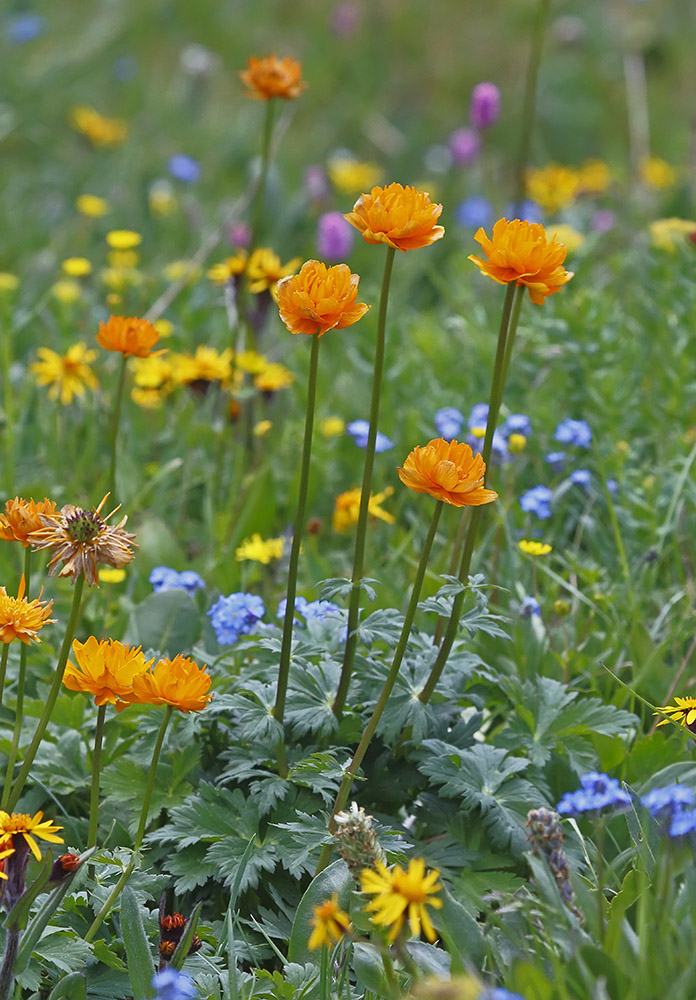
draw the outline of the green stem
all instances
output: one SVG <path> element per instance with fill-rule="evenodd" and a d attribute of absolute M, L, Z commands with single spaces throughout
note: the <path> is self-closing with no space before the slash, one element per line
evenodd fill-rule
<path fill-rule="evenodd" d="M 3 305 L 1 311 L 3 320 L 0 335 L 2 370 L 4 425 L 2 429 L 2 435 L 4 440 L 5 460 L 5 489 L 8 496 L 12 496 L 14 492 L 14 444 L 13 437 L 15 424 L 14 401 L 14 392 L 11 375 L 12 359 L 12 333 L 10 327 L 8 311 Z"/>
<path fill-rule="evenodd" d="M 17 695 L 13 736 L 8 758 L 0 808 L 5 809 L 11 786 L 11 782 L 18 750 L 23 719 L 23 706 L 26 674 L 27 644 L 21 643 L 17 687 Z M 24 565 L 25 595 L 28 599 L 30 595 L 31 575 L 31 563 L 32 549 L 26 545 L 24 553 Z"/>
<path fill-rule="evenodd" d="M 499 330 L 492 382 L 489 397 L 489 407 L 483 453 L 486 467 L 489 461 L 485 456 L 490 454 L 500 403 L 495 408 L 496 380 L 504 379 L 506 352 L 506 344 L 513 305 L 515 284 L 507 284 Z M 460 552 L 464 543 L 465 531 L 468 523 L 471 532 L 471 521 L 467 519 L 468 512 L 464 511 L 460 518 L 448 572 L 450 576 L 455 575 L 460 561 Z M 437 622 L 434 639 L 435 646 L 440 643 L 447 619 L 440 615 Z M 519 308 L 515 315 L 519 316 Z M 502 390 L 499 398 L 502 400 Z"/>
<path fill-rule="evenodd" d="M 535 24 L 533 30 L 529 61 L 526 74 L 524 99 L 521 119 L 522 127 L 518 152 L 515 165 L 514 194 L 513 203 L 514 207 L 513 214 L 518 215 L 524 199 L 525 191 L 525 173 L 528 165 L 536 107 L 537 84 L 543 45 L 551 0 L 539 0 Z"/>
<path fill-rule="evenodd" d="M 507 350 L 507 340 L 514 340 L 516 329 L 511 322 L 518 323 L 520 308 L 513 310 L 515 295 L 515 283 L 510 283 L 507 287 L 503 306 L 489 400 L 489 409 L 482 455 L 487 474 L 492 448 L 492 444 L 504 391 L 506 364 L 510 359 Z M 451 612 L 439 652 L 430 674 L 419 696 L 419 700 L 425 704 L 430 700 L 444 668 L 458 631 L 466 590 L 462 590 L 455 595 Z M 462 554 L 458 577 L 461 583 L 467 584 L 478 530 L 483 508 L 477 506 L 471 512 L 468 523 L 468 530 Z M 521 303 L 521 293 L 517 299 Z"/>
<path fill-rule="evenodd" d="M 8 931 L 5 944 L 5 949 L 2 966 L 0 970 L 0 1000 L 8 1000 L 9 995 L 14 982 L 14 968 L 18 953 L 20 933 L 18 929 L 14 928 Z"/>
<path fill-rule="evenodd" d="M 360 504 L 358 518 L 347 628 L 347 633 L 342 670 L 333 709 L 337 717 L 341 716 L 347 696 L 358 639 L 357 627 L 359 618 L 361 586 L 363 573 L 366 536 L 379 413 L 386 338 L 386 319 L 390 284 L 395 252 L 394 248 L 388 246 L 385 261 L 379 307 L 370 415 L 370 424 L 366 449 Z"/>
<path fill-rule="evenodd" d="M 59 694 L 66 665 L 79 616 L 84 580 L 82 575 L 76 576 L 71 610 L 51 688 L 48 695 L 44 709 L 27 752 L 18 776 L 12 787 L 6 808 L 8 812 L 12 812 L 19 799 L 50 718 Z"/>
<path fill-rule="evenodd" d="M 9 653 L 10 641 L 4 643 L 2 653 L 0 657 L 0 708 L 2 707 L 2 703 L 4 691 L 4 686 Z"/>
<path fill-rule="evenodd" d="M 260 172 L 256 189 L 254 195 L 254 202 L 252 214 L 250 250 L 254 249 L 257 241 L 270 161 L 270 150 L 276 99 L 269 99 L 266 103 L 266 109 L 263 129 Z"/>
<path fill-rule="evenodd" d="M 88 942 L 92 941 L 104 920 L 108 915 L 120 893 L 128 881 L 135 868 L 137 854 L 141 846 L 146 826 L 158 762 L 167 729 L 173 710 L 172 706 L 167 705 L 154 748 L 147 785 L 144 795 L 140 820 L 135 840 L 133 857 L 125 869 L 85 935 L 84 940 Z"/>
<path fill-rule="evenodd" d="M 308 382 L 305 424 L 297 507 L 289 565 L 285 612 L 276 697 L 273 715 L 278 723 L 283 724 L 291 655 L 292 637 L 299 559 L 306 512 L 315 409 L 320 337 L 314 334 L 312 341 Z M 286 774 L 286 766 L 284 756 L 284 744 L 281 738 L 279 745 L 279 770 Z"/>
<path fill-rule="evenodd" d="M 98 707 L 94 746 L 92 768 L 92 777 L 90 803 L 90 813 L 88 838 L 86 848 L 89 849 L 97 844 L 97 832 L 99 801 L 100 773 L 102 743 L 106 710 L 106 704 Z"/>
<path fill-rule="evenodd" d="M 392 663 L 379 699 L 367 724 L 350 765 L 343 778 L 332 809 L 330 824 L 332 829 L 334 816 L 345 807 L 353 781 L 362 762 L 395 684 L 407 647 L 408 640 L 415 617 L 428 561 L 442 511 L 443 502 L 437 501 L 416 573 L 410 600 Z M 331 846 L 327 845 L 322 852 L 318 871 L 322 870 L 328 863 L 331 853 Z"/>
<path fill-rule="evenodd" d="M 117 443 L 119 427 L 122 398 L 125 381 L 127 359 L 126 355 L 122 354 L 112 417 L 110 437 L 110 464 L 108 488 L 112 501 L 116 499 L 116 476 L 117 454 Z"/>

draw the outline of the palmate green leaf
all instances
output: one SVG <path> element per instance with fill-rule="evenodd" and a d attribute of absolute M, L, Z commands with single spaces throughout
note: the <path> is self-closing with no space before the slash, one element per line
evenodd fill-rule
<path fill-rule="evenodd" d="M 597 760 L 591 741 L 594 734 L 625 737 L 639 726 L 639 720 L 632 714 L 595 698 L 578 698 L 578 692 L 570 690 L 563 684 L 551 678 L 539 676 L 532 681 L 527 681 L 520 685 L 514 704 L 514 714 L 497 742 L 504 747 L 525 749 L 535 766 L 544 767 L 554 751 L 566 755 L 576 772 L 582 773 Z"/>
<path fill-rule="evenodd" d="M 327 805 L 331 804 L 337 792 L 344 775 L 348 762 L 347 757 L 342 765 L 338 760 L 334 751 L 322 751 L 313 753 L 304 759 L 293 763 L 290 769 L 288 777 L 294 784 L 311 790 L 319 794 Z"/>
<path fill-rule="evenodd" d="M 308 663 L 301 669 L 291 669 L 288 690 L 288 697 L 285 718 L 291 724 L 296 735 L 301 736 L 312 732 L 326 738 L 338 728 L 338 722 L 332 708 L 340 676 L 341 666 L 338 662 L 325 657 L 319 664 Z"/>
<path fill-rule="evenodd" d="M 548 793 L 518 775 L 532 764 L 528 759 L 510 756 L 506 750 L 480 743 L 465 751 L 439 740 L 425 740 L 423 745 L 425 753 L 418 766 L 420 771 L 441 787 L 442 795 L 460 799 L 464 811 L 472 813 L 478 810 L 493 846 L 502 850 L 511 849 L 516 852 L 523 850 L 526 844 L 525 822 L 528 809 L 548 803 Z M 537 784 L 543 784 L 540 777 L 536 776 Z"/>
<path fill-rule="evenodd" d="M 271 741 L 274 745 L 284 736 L 283 728 L 273 716 L 277 686 L 273 683 L 264 683 L 248 678 L 242 688 L 238 689 L 230 698 L 230 704 L 235 720 L 235 738 L 241 742 Z"/>
<path fill-rule="evenodd" d="M 276 837 L 279 858 L 283 866 L 295 877 L 316 869 L 319 849 L 325 844 L 334 842 L 329 832 L 327 819 L 324 815 L 312 816 L 298 810 L 295 814 L 299 820 L 283 823 L 277 823 L 273 826 L 281 831 Z"/>
<path fill-rule="evenodd" d="M 348 597 L 353 586 L 351 578 L 333 578 L 320 581 L 317 586 L 322 600 L 332 600 L 337 597 Z M 376 592 L 370 584 L 379 582 L 378 580 L 364 576 L 360 582 L 360 589 L 364 590 L 370 603 L 376 599 Z"/>
<path fill-rule="evenodd" d="M 359 623 L 358 630 L 360 641 L 369 647 L 380 640 L 393 649 L 397 644 L 404 622 L 404 616 L 395 609 L 380 609 L 373 612 Z"/>
<path fill-rule="evenodd" d="M 179 849 L 207 840 L 212 841 L 232 834 L 247 838 L 258 829 L 258 811 L 239 789 L 232 791 L 202 781 L 196 794 L 189 796 L 185 802 L 171 810 L 171 822 L 151 834 L 149 839 L 163 843 L 175 843 Z"/>
<path fill-rule="evenodd" d="M 51 928 L 41 938 L 33 950 L 33 955 L 63 972 L 69 973 L 83 969 L 92 954 L 92 947 L 85 942 L 72 930 L 59 930 Z"/>
<path fill-rule="evenodd" d="M 271 872 L 275 869 L 278 859 L 276 848 L 270 836 L 263 838 L 256 836 L 252 852 L 248 851 L 249 840 L 239 837 L 226 837 L 212 844 L 206 852 L 206 862 L 213 865 L 216 871 L 216 878 L 224 881 L 225 886 L 229 887 L 238 882 L 238 893 L 243 893 L 249 888 L 257 888 L 263 872 Z"/>

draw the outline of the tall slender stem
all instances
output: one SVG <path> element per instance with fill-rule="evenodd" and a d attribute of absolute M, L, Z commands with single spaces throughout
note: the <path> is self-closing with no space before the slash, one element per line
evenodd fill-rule
<path fill-rule="evenodd" d="M 483 453 L 486 466 L 492 447 L 493 435 L 497 421 L 500 401 L 494 411 L 495 400 L 494 396 L 495 392 L 496 374 L 498 378 L 503 378 L 505 371 L 506 344 L 513 305 L 515 284 L 508 284 L 504 301 L 499 329 L 493 376 L 489 398 L 489 407 Z M 470 528 L 469 512 L 465 510 L 461 515 L 448 571 L 449 576 L 454 576 L 460 563 L 460 554 L 464 541 L 467 524 Z M 440 643 L 447 620 L 442 615 L 437 622 L 434 639 L 436 645 Z M 500 397 L 502 401 L 502 392 Z"/>
<path fill-rule="evenodd" d="M 4 686 L 9 653 L 10 641 L 4 643 L 2 653 L 0 656 L 0 708 L 2 707 L 2 703 L 4 691 Z"/>
<path fill-rule="evenodd" d="M 376 341 L 369 429 L 363 474 L 362 487 L 356 534 L 356 538 L 344 657 L 341 675 L 333 709 L 336 716 L 340 717 L 346 701 L 358 639 L 357 630 L 360 607 L 361 584 L 363 575 L 366 535 L 379 414 L 386 339 L 386 321 L 389 292 L 395 249 L 387 247 L 380 299 Z"/>
<path fill-rule="evenodd" d="M 489 409 L 482 455 L 487 474 L 491 455 L 493 439 L 503 395 L 507 368 L 510 358 L 507 348 L 508 341 L 514 340 L 520 308 L 513 309 L 516 289 L 514 282 L 507 285 L 503 307 L 489 400 Z M 435 689 L 443 670 L 457 634 L 466 591 L 462 590 L 454 596 L 451 612 L 439 652 L 430 674 L 419 696 L 420 702 L 427 703 Z M 467 583 L 475 544 L 482 513 L 482 507 L 475 507 L 469 516 L 468 529 L 460 563 L 458 578 L 463 585 Z M 525 287 L 518 289 L 519 303 Z"/>
<path fill-rule="evenodd" d="M 26 674 L 27 644 L 22 643 L 20 649 L 15 716 L 12 743 L 9 752 L 0 808 L 4 811 L 9 794 L 20 739 L 23 719 L 23 705 Z M 31 563 L 32 549 L 26 545 L 24 552 L 24 567 L 25 593 L 26 597 L 30 598 L 31 574 Z"/>
<path fill-rule="evenodd" d="M 94 746 L 92 768 L 89 827 L 87 846 L 87 850 L 97 844 L 97 834 L 99 799 L 101 755 L 106 708 L 106 704 L 98 707 Z"/>
<path fill-rule="evenodd" d="M 11 497 L 14 492 L 14 431 L 16 426 L 14 400 L 14 390 L 11 373 L 12 365 L 12 334 L 8 308 L 3 302 L 0 306 L 0 355 L 2 366 L 2 377 L 4 420 L 4 426 L 1 433 L 4 440 L 5 462 L 5 491 Z"/>
<path fill-rule="evenodd" d="M 270 151 L 276 100 L 272 98 L 267 101 L 263 128 L 260 171 L 254 197 L 252 213 L 250 249 L 254 249 L 257 242 L 270 162 Z"/>
<path fill-rule="evenodd" d="M 276 697 L 273 716 L 282 726 L 284 715 L 291 656 L 292 637 L 299 559 L 306 512 L 315 408 L 320 337 L 314 334 L 312 341 L 308 382 L 305 424 L 297 507 L 289 565 L 285 612 Z M 284 745 L 282 739 L 279 748 L 279 769 L 285 772 Z"/>
<path fill-rule="evenodd" d="M 127 357 L 122 353 L 115 397 L 110 434 L 110 464 L 108 488 L 112 500 L 116 499 L 116 476 L 117 454 L 117 444 L 123 391 L 125 380 Z"/>
<path fill-rule="evenodd" d="M 125 869 L 85 935 L 84 940 L 88 942 L 92 941 L 104 920 L 108 915 L 120 893 L 127 882 L 135 868 L 136 856 L 141 846 L 146 827 L 150 803 L 159 759 L 166 732 L 173 710 L 172 706 L 167 704 L 155 745 L 146 788 L 143 799 L 143 803 L 140 820 L 135 840 L 133 857 Z"/>
<path fill-rule="evenodd" d="M 47 726 L 60 691 L 62 680 L 79 616 L 84 580 L 83 575 L 78 575 L 75 580 L 72 606 L 51 688 L 46 701 L 43 712 L 38 723 L 31 743 L 28 749 L 20 771 L 9 796 L 6 808 L 8 812 L 12 812 L 20 796 Z"/>
<path fill-rule="evenodd" d="M 443 506 L 442 502 L 438 501 L 435 507 L 417 570 L 409 603 L 392 663 L 385 683 L 376 705 L 363 733 L 350 765 L 343 778 L 333 805 L 330 825 L 333 825 L 333 817 L 345 807 L 353 781 L 371 741 L 397 679 L 417 610 L 426 569 L 430 553 L 436 533 Z M 327 866 L 332 847 L 328 846 L 323 852 L 320 860 L 319 871 Z"/>
<path fill-rule="evenodd" d="M 532 38 L 529 60 L 526 73 L 524 99 L 521 120 L 521 134 L 515 166 L 513 214 L 518 217 L 524 200 L 525 190 L 525 174 L 529 159 L 536 107 L 537 83 L 546 28 L 551 0 L 539 0 Z"/>

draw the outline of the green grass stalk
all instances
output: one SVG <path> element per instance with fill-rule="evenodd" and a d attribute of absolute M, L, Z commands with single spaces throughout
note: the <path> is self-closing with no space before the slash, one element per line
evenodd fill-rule
<path fill-rule="evenodd" d="M 92 775 L 90 801 L 89 830 L 86 848 L 89 849 L 97 844 L 97 832 L 99 801 L 100 773 L 102 743 L 106 709 L 106 704 L 98 707 L 92 765 Z"/>
<path fill-rule="evenodd" d="M 18 674 L 16 707 L 12 741 L 8 758 L 0 808 L 5 810 L 10 790 L 19 744 L 23 719 L 23 705 L 26 676 L 27 644 L 22 643 L 20 647 L 20 654 Z M 32 548 L 26 545 L 24 552 L 24 566 L 25 594 L 28 599 L 30 595 L 31 573 L 31 562 Z"/>
<path fill-rule="evenodd" d="M 117 443 L 123 392 L 125 381 L 127 359 L 126 354 L 122 354 L 112 416 L 110 432 L 110 462 L 108 488 L 112 500 L 116 500 Z"/>
<path fill-rule="evenodd" d="M 347 697 L 358 639 L 357 629 L 360 607 L 360 600 L 369 507 L 380 404 L 386 337 L 386 321 L 390 284 L 395 252 L 394 247 L 387 247 L 380 299 L 376 340 L 369 430 L 365 456 L 360 504 L 357 527 L 347 627 L 347 634 L 341 675 L 333 708 L 334 712 L 340 719 Z"/>

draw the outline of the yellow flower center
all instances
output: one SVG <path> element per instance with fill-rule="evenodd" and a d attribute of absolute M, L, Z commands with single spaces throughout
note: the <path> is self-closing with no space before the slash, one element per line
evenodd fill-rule
<path fill-rule="evenodd" d="M 12 814 L 3 822 L 3 836 L 9 836 L 18 833 L 23 833 L 31 829 L 32 825 L 32 817 L 27 814 Z"/>
<path fill-rule="evenodd" d="M 397 868 L 392 874 L 392 883 L 393 891 L 398 893 L 410 902 L 424 902 L 427 898 L 427 892 L 423 886 L 423 879 L 422 875 L 416 875 L 401 871 Z"/>

